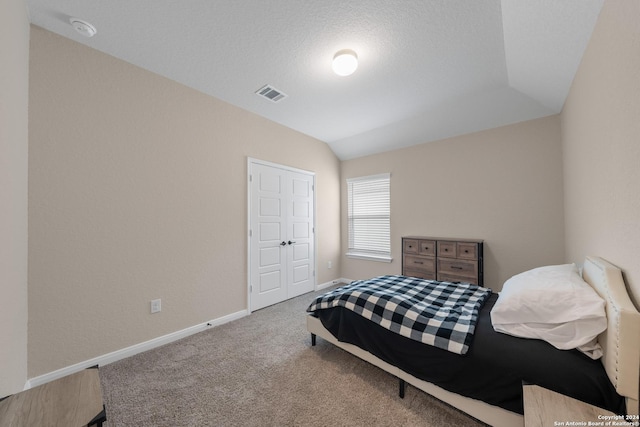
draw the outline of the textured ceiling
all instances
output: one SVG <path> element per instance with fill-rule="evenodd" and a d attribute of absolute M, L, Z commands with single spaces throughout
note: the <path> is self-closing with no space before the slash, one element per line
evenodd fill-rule
<path fill-rule="evenodd" d="M 348 159 L 554 114 L 560 112 L 604 0 L 295 0 L 191 0 L 183 3 L 172 0 L 27 0 L 32 23 L 255 113 L 328 143 L 339 158 Z M 340 77 L 333 74 L 330 63 L 335 52 L 346 47 L 358 52 L 360 68 L 350 77 Z M 98 34 L 90 39 L 77 34 L 68 22 L 71 16 L 87 20 L 97 28 Z M 268 83 L 289 96 L 276 104 L 253 93 Z"/>

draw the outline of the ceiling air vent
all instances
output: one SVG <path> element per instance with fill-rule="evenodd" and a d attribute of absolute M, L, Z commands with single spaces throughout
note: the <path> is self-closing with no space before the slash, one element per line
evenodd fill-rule
<path fill-rule="evenodd" d="M 266 85 L 254 93 L 274 103 L 284 99 L 287 95 L 275 88 L 269 85 Z"/>

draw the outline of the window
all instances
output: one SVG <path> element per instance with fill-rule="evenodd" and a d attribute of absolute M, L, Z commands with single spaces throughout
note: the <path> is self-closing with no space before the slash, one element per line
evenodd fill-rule
<path fill-rule="evenodd" d="M 391 262 L 390 239 L 390 173 L 357 178 L 347 179 L 348 213 L 348 235 L 349 239 L 347 256 L 357 258 L 371 259 L 381 261 Z"/>

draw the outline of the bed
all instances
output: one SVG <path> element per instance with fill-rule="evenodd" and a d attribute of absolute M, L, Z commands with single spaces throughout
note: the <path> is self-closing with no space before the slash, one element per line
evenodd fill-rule
<path fill-rule="evenodd" d="M 406 382 L 488 424 L 495 426 L 515 426 L 524 424 L 522 413 L 522 382 L 537 384 L 610 410 L 616 413 L 638 414 L 640 366 L 640 316 L 629 298 L 620 269 L 600 258 L 587 256 L 582 268 L 582 277 L 600 296 L 605 302 L 607 329 L 596 338 L 604 353 L 600 360 L 592 360 L 575 350 L 565 351 L 556 349 L 542 341 L 514 337 L 493 331 L 489 315 L 498 294 L 492 294 L 482 306 L 469 354 L 462 357 L 437 348 L 419 343 L 382 329 L 348 310 L 340 308 L 321 310 L 307 316 L 307 329 L 312 334 L 312 345 L 318 336 L 397 377 L 400 381 L 401 396 Z M 456 377 L 464 378 L 480 366 L 484 368 L 479 378 L 457 384 L 448 381 L 446 369 L 453 366 Z M 555 385 L 542 375 L 546 370 L 560 379 Z M 527 353 L 547 362 L 540 366 L 526 358 Z M 510 355 L 510 361 L 494 360 L 493 355 L 504 354 Z M 505 364 L 522 363 L 514 371 L 508 371 Z M 585 374 L 576 375 L 570 372 L 573 365 Z M 406 359 L 402 353 L 417 354 L 413 361 Z M 595 389 L 595 396 L 585 393 L 587 389 Z M 503 364 L 492 367 L 491 363 Z M 472 356 L 480 358 L 474 362 Z"/>

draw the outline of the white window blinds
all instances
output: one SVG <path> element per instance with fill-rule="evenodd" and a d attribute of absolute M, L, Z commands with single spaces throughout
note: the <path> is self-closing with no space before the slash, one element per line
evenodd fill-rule
<path fill-rule="evenodd" d="M 349 239 L 348 256 L 376 259 L 387 261 L 391 261 L 390 254 L 390 173 L 357 178 L 347 179 L 348 203 L 348 229 Z"/>

